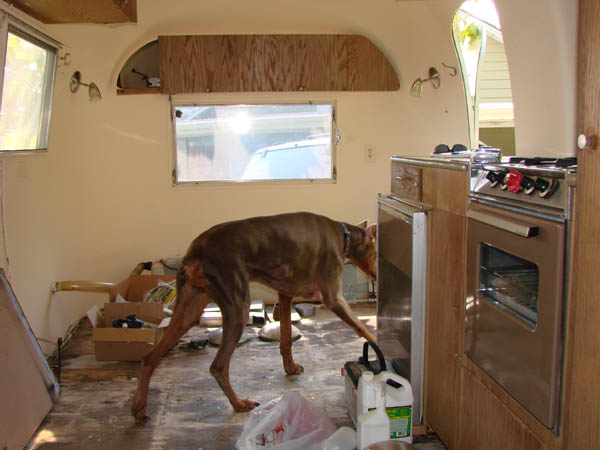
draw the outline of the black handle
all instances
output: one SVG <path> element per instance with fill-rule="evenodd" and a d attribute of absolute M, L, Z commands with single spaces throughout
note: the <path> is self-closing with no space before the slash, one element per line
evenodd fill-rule
<path fill-rule="evenodd" d="M 364 365 L 367 369 L 371 371 L 375 374 L 377 374 L 382 371 L 386 371 L 387 369 L 386 363 L 382 352 L 375 342 L 370 341 L 366 341 L 363 346 L 363 356 L 359 358 L 359 362 Z M 380 370 L 374 370 L 371 365 L 368 359 L 368 349 L 370 345 L 375 352 L 379 360 L 379 364 Z"/>

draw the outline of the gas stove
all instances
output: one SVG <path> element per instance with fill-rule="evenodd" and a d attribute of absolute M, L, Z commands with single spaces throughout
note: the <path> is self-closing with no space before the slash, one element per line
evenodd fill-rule
<path fill-rule="evenodd" d="M 555 158 L 537 157 L 533 158 L 511 157 L 498 162 L 471 164 L 471 200 L 481 203 L 487 203 L 505 207 L 509 209 L 522 209 L 530 211 L 559 217 L 564 219 L 570 209 L 570 187 L 575 186 L 577 166 L 577 161 L 576 157 L 564 158 Z"/>

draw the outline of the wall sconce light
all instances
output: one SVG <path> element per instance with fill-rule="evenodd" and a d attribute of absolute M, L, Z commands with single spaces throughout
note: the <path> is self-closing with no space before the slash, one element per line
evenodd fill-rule
<path fill-rule="evenodd" d="M 72 75 L 70 81 L 70 90 L 73 94 L 77 91 L 80 85 L 87 86 L 88 88 L 88 93 L 90 101 L 97 101 L 102 98 L 99 89 L 96 84 L 92 82 L 88 84 L 81 81 L 81 75 L 80 71 L 75 71 Z"/>
<path fill-rule="evenodd" d="M 431 67 L 428 73 L 429 77 L 425 79 L 417 78 L 413 83 L 410 90 L 410 94 L 413 96 L 418 97 L 422 96 L 423 84 L 430 81 L 434 88 L 437 89 L 440 87 L 441 81 L 439 73 L 435 67 Z"/>

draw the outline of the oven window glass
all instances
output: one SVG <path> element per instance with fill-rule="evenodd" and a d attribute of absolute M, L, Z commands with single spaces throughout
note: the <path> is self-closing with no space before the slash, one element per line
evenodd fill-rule
<path fill-rule="evenodd" d="M 482 297 L 508 312 L 522 321 L 532 329 L 536 329 L 538 317 L 537 311 L 538 303 L 539 270 L 536 264 L 494 247 L 486 243 L 481 243 L 480 250 L 479 291 Z"/>

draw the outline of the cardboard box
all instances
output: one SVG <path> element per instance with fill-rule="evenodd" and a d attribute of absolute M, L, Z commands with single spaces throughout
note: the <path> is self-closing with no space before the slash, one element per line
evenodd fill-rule
<path fill-rule="evenodd" d="M 169 282 L 175 278 L 171 275 L 133 275 L 111 288 L 109 297 L 111 302 L 104 305 L 104 315 L 100 314 L 97 307 L 87 312 L 94 327 L 92 339 L 95 345 L 96 359 L 100 361 L 112 360 L 127 361 L 140 361 L 153 347 L 160 339 L 169 323 L 170 319 L 163 319 L 163 304 L 142 302 L 144 294 L 158 285 L 159 280 Z M 153 326 L 150 328 L 114 328 L 112 324 L 114 320 L 124 318 L 134 313 L 137 319 L 142 320 Z M 128 302 L 120 303 L 114 302 L 118 293 Z"/>

